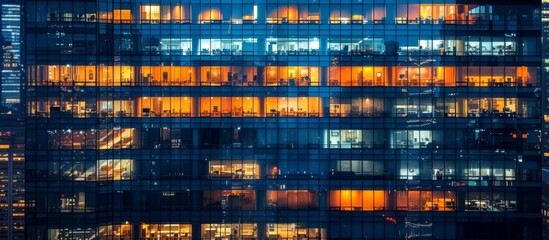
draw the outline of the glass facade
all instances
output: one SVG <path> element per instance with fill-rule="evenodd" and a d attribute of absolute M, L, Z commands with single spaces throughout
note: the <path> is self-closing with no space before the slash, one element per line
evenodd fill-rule
<path fill-rule="evenodd" d="M 541 2 L 386 1 L 370 2 L 359 0 L 273 1 L 234 0 L 230 1 L 106 0 L 76 1 L 53 1 L 25 0 L 25 76 L 26 238 L 33 239 L 426 239 L 541 239 L 542 227 L 540 223 L 543 136 L 541 116 L 546 113 L 541 89 L 546 89 L 541 61 Z"/>
<path fill-rule="evenodd" d="M 0 4 L 0 99 L 0 196 L 0 239 L 24 239 L 24 212 L 25 208 L 24 195 L 24 170 L 25 166 L 24 161 L 24 115 L 22 106 L 23 88 L 24 82 L 22 78 L 24 69 L 22 59 L 22 2 L 18 0 L 3 0 Z"/>
<path fill-rule="evenodd" d="M 21 16 L 22 12 L 21 7 L 21 2 L 18 0 L 5 0 L 0 5 L 1 15 L 0 26 L 1 30 L 0 43 L 0 47 L 2 47 L 2 65 L 0 68 L 1 75 L 0 88 L 0 97 L 1 113 L 10 113 L 20 110 L 21 101 L 22 73 L 23 71 L 21 55 L 22 46 L 21 31 L 22 22 Z"/>

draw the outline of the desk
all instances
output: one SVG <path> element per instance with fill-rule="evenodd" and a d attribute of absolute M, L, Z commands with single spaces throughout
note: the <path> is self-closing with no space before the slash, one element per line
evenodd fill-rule
<path fill-rule="evenodd" d="M 419 85 L 419 81 L 417 79 L 413 79 L 409 81 L 409 86 L 418 86 Z"/>
<path fill-rule="evenodd" d="M 181 85 L 185 86 L 189 86 L 193 84 L 192 83 L 189 79 L 188 81 L 183 81 L 182 80 Z"/>
<path fill-rule="evenodd" d="M 406 79 L 400 79 L 396 81 L 396 85 L 399 86 L 407 86 L 408 84 L 408 80 Z"/>
<path fill-rule="evenodd" d="M 363 86 L 373 86 L 373 80 L 367 80 L 363 82 Z"/>
<path fill-rule="evenodd" d="M 251 112 L 247 111 L 249 112 L 244 112 L 243 115 L 245 117 L 252 117 L 256 116 L 257 113 L 255 112 Z"/>
<path fill-rule="evenodd" d="M 456 86 L 459 86 L 457 87 L 462 86 L 466 87 L 469 86 L 467 85 L 474 86 L 474 83 L 468 83 L 468 81 L 457 81 L 456 84 Z"/>

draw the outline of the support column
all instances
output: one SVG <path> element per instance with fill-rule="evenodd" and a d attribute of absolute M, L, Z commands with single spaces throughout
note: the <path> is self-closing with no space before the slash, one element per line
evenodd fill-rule
<path fill-rule="evenodd" d="M 321 99 L 322 109 L 321 116 L 324 117 L 329 117 L 330 115 L 330 98 L 328 97 L 322 97 Z"/>
<path fill-rule="evenodd" d="M 199 129 L 197 128 L 193 128 L 192 132 L 193 132 L 192 136 L 193 140 L 193 147 L 195 148 L 199 148 Z"/>
<path fill-rule="evenodd" d="M 259 56 L 267 54 L 266 53 L 266 39 L 264 38 L 257 38 L 257 41 L 255 49 L 256 49 L 254 55 L 259 55 Z"/>
<path fill-rule="evenodd" d="M 141 228 L 139 227 L 141 227 L 139 223 L 133 223 L 132 226 L 132 239 L 139 239 L 140 237 L 140 232 Z"/>
<path fill-rule="evenodd" d="M 199 221 L 192 223 L 192 239 L 195 240 L 201 240 L 201 224 L 197 223 Z"/>
<path fill-rule="evenodd" d="M 192 41 L 192 55 L 199 55 L 199 38 L 196 37 L 198 36 L 193 36 Z"/>
<path fill-rule="evenodd" d="M 265 9 L 266 11 L 266 5 L 264 4 L 259 5 L 259 6 L 256 4 L 254 4 L 254 11 L 257 10 L 257 15 L 255 20 L 256 20 L 258 24 L 265 24 L 266 18 L 266 14 Z"/>
<path fill-rule="evenodd" d="M 254 79 L 256 82 L 257 86 L 264 86 L 265 84 L 264 80 L 265 78 L 265 67 L 263 66 L 257 66 L 257 70 L 256 79 Z"/>
<path fill-rule="evenodd" d="M 321 66 L 320 81 L 320 86 L 328 86 L 328 68 L 330 67 L 325 66 Z"/>
<path fill-rule="evenodd" d="M 321 20 L 320 24 L 328 24 L 329 22 L 330 15 L 330 11 L 329 4 L 321 4 L 320 7 L 320 20 Z"/>
<path fill-rule="evenodd" d="M 259 108 L 259 112 L 260 116 L 265 117 L 266 117 L 267 111 L 266 113 L 265 106 L 265 98 L 263 97 L 259 97 L 261 98 L 257 98 L 259 99 L 259 103 L 260 107 Z"/>
<path fill-rule="evenodd" d="M 264 223 L 257 223 L 257 239 L 265 239 L 267 237 L 266 232 L 267 232 L 266 229 L 266 224 Z"/>
<path fill-rule="evenodd" d="M 191 5 L 191 23 L 198 24 L 200 20 L 200 4 L 195 4 L 197 5 Z"/>
<path fill-rule="evenodd" d="M 193 97 L 191 104 L 192 102 L 192 112 L 191 117 L 200 117 L 199 101 L 200 101 L 199 97 L 195 97 L 194 99 Z"/>
<path fill-rule="evenodd" d="M 319 40 L 319 54 L 322 55 L 328 55 L 329 51 L 328 50 L 328 39 L 325 37 L 321 37 Z"/>
<path fill-rule="evenodd" d="M 388 4 L 385 6 L 389 9 L 386 9 L 386 15 L 384 23 L 387 24 L 394 24 L 396 16 L 395 15 L 395 10 L 397 9 L 393 9 L 397 6 L 393 4 Z"/>
<path fill-rule="evenodd" d="M 386 85 L 384 86 L 395 86 L 395 82 L 392 80 L 394 80 L 393 77 L 393 66 L 387 66 L 387 76 L 384 77 L 387 79 L 386 83 L 388 84 Z"/>

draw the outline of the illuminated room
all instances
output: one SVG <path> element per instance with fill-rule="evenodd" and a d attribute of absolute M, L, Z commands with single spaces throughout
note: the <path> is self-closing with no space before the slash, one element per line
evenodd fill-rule
<path fill-rule="evenodd" d="M 49 82 L 56 83 L 67 86 L 68 85 L 74 85 L 81 86 L 86 85 L 91 86 L 95 86 L 96 82 L 96 66 L 85 66 L 57 65 L 51 65 L 48 67 L 48 71 Z"/>
<path fill-rule="evenodd" d="M 255 97 L 201 97 L 200 102 L 199 109 L 201 118 L 202 117 L 257 117 L 261 116 L 259 98 Z"/>
<path fill-rule="evenodd" d="M 465 211 L 485 211 L 492 212 L 517 211 L 517 192 L 482 192 L 472 191 L 467 193 L 466 192 L 465 207 Z"/>
<path fill-rule="evenodd" d="M 160 5 L 142 5 L 140 8 L 140 18 L 142 23 L 160 23 L 160 16 L 161 18 L 160 9 Z"/>
<path fill-rule="evenodd" d="M 434 110 L 433 101 L 429 98 L 424 98 L 417 97 L 413 98 L 412 97 L 408 98 L 395 98 L 393 102 L 394 106 L 391 110 L 391 116 L 396 117 L 424 118 L 432 118 L 434 115 Z"/>
<path fill-rule="evenodd" d="M 228 85 L 237 86 L 253 86 L 257 85 L 257 73 L 255 67 L 233 66 L 201 66 L 200 69 L 200 85 L 205 86 L 230 86 Z"/>
<path fill-rule="evenodd" d="M 256 161 L 252 160 L 213 160 L 209 162 L 209 171 L 208 176 L 211 178 L 218 178 L 241 179 L 260 179 L 260 166 Z"/>
<path fill-rule="evenodd" d="M 39 98 L 39 100 L 30 102 L 27 103 L 27 115 L 31 116 L 50 117 L 70 117 L 81 118 L 86 117 L 85 107 L 87 102 L 83 101 L 59 101 L 58 98 Z"/>
<path fill-rule="evenodd" d="M 191 6 L 188 4 L 173 3 L 171 4 L 162 4 L 160 10 L 160 14 L 162 23 L 189 23 L 191 20 L 191 13 L 190 15 Z"/>
<path fill-rule="evenodd" d="M 328 194 L 329 202 L 329 206 L 330 210 L 345 211 L 381 211 L 386 209 L 386 204 L 388 195 L 386 191 L 380 190 L 330 190 Z"/>
<path fill-rule="evenodd" d="M 49 164 L 50 172 L 50 177 L 59 177 L 66 180 L 83 181 L 106 181 L 131 180 L 133 176 L 133 160 L 127 159 L 111 159 L 109 160 L 98 160 L 97 162 L 85 161 L 63 162 L 61 164 L 57 162 L 53 162 Z"/>
<path fill-rule="evenodd" d="M 192 55 L 192 39 L 188 38 L 179 38 L 172 37 L 168 38 L 160 38 L 160 45 L 161 55 Z M 170 74 L 171 77 L 175 76 L 181 78 L 182 75 L 179 72 L 174 74 Z M 176 70 L 180 70 L 184 67 L 176 67 L 175 71 Z M 180 81 L 175 81 L 178 82 Z"/>
<path fill-rule="evenodd" d="M 265 109 L 267 117 L 322 117 L 321 108 L 321 99 L 318 97 L 265 97 Z"/>
<path fill-rule="evenodd" d="M 489 87 L 487 86 L 497 87 L 536 86 L 538 75 L 533 67 L 500 67 L 496 66 L 494 67 L 458 68 L 458 78 L 460 83 L 459 86 Z"/>
<path fill-rule="evenodd" d="M 325 146 L 329 146 L 329 148 L 363 148 L 363 130 L 349 129 L 342 130 L 336 129 L 331 129 L 326 131 L 328 142 L 329 143 L 325 143 Z"/>
<path fill-rule="evenodd" d="M 181 85 L 186 86 L 193 85 L 193 79 L 197 79 L 194 75 L 193 67 L 181 66 L 142 66 L 139 74 L 140 78 L 139 84 L 144 85 L 163 86 L 167 86 L 174 85 L 176 86 Z"/>
<path fill-rule="evenodd" d="M 267 238 L 272 239 L 274 238 L 279 239 L 321 239 L 322 232 L 326 232 L 326 229 L 314 228 L 310 228 L 304 227 L 299 224 L 291 223 L 267 223 Z"/>
<path fill-rule="evenodd" d="M 503 161 L 497 161 L 491 162 L 484 160 L 478 161 L 471 161 L 468 165 L 464 166 L 460 166 L 459 174 L 459 178 L 465 180 L 476 180 L 489 181 L 493 180 L 497 181 L 508 180 L 515 180 L 517 176 L 516 175 L 516 162 L 510 163 L 506 163 Z M 515 136 L 511 136 L 510 139 L 516 141 L 516 133 Z"/>
<path fill-rule="evenodd" d="M 132 9 L 114 9 L 113 12 L 113 21 L 116 23 L 133 23 L 133 16 L 131 10 Z"/>
<path fill-rule="evenodd" d="M 450 116 L 463 117 L 518 117 L 527 117 L 533 114 L 535 105 L 530 105 L 528 99 L 506 98 L 459 98 L 454 102 L 447 102 L 446 105 L 450 113 L 446 116 Z M 518 104 L 519 100 L 522 104 Z"/>
<path fill-rule="evenodd" d="M 101 117 L 130 117 L 135 116 L 135 108 L 134 110 L 135 105 L 134 101 L 128 100 L 111 100 L 107 101 L 99 101 L 98 107 L 97 111 Z M 139 116 L 141 115 L 136 115 Z"/>
<path fill-rule="evenodd" d="M 254 49 L 256 48 L 257 40 L 256 38 L 234 39 L 215 39 L 212 38 L 208 39 L 199 39 L 199 46 L 200 52 L 197 54 L 204 55 L 240 55 L 245 54 L 250 55 L 254 53 Z"/>
<path fill-rule="evenodd" d="M 223 19 L 222 9 L 222 4 L 218 3 L 212 3 L 210 4 L 204 4 L 196 6 L 199 7 L 200 11 L 198 17 L 200 25 L 201 24 L 216 23 L 220 23 Z"/>
<path fill-rule="evenodd" d="M 137 99 L 137 110 L 138 108 L 137 116 L 146 117 L 189 117 L 193 116 L 193 99 L 190 97 L 142 97 Z"/>
<path fill-rule="evenodd" d="M 383 24 L 385 20 L 386 16 L 386 5 L 378 3 L 373 3 L 371 4 L 355 4 L 351 5 L 352 13 L 351 20 L 353 24 Z M 333 20 L 337 20 L 337 18 Z"/>
<path fill-rule="evenodd" d="M 93 207 L 90 206 L 86 206 L 86 192 L 77 192 L 75 193 L 60 193 L 61 195 L 59 199 L 59 211 L 63 213 L 74 212 L 82 212 L 80 213 L 86 212 L 93 211 Z M 92 202 L 94 201 L 90 201 L 88 202 Z"/>
<path fill-rule="evenodd" d="M 47 143 L 50 148 L 57 149 L 65 149 L 69 148 L 80 149 L 94 149 L 97 145 L 97 130 L 93 129 L 80 130 L 66 129 L 47 130 L 48 139 L 47 137 Z"/>
<path fill-rule="evenodd" d="M 376 37 L 372 37 L 367 35 L 367 36 L 359 38 L 350 39 L 346 38 L 332 38 L 328 39 L 328 47 L 330 54 L 337 55 L 381 55 L 385 54 L 385 42 L 384 38 Z M 332 61 L 332 67 L 334 67 L 339 63 L 336 61 Z M 329 76 L 334 76 L 331 72 Z"/>
<path fill-rule="evenodd" d="M 267 54 L 284 55 L 319 55 L 319 38 L 273 38 L 269 37 L 266 41 Z"/>
<path fill-rule="evenodd" d="M 243 239 L 258 239 L 257 232 L 257 224 L 244 223 L 236 224 L 238 223 L 228 224 L 223 223 L 221 224 L 210 223 L 212 224 L 201 224 L 201 239 L 206 240 L 220 240 Z"/>
<path fill-rule="evenodd" d="M 137 130 L 134 128 L 117 128 L 119 129 L 113 128 L 115 129 L 99 129 L 98 149 L 125 149 L 138 148 L 140 144 L 139 143 L 139 138 L 135 136 L 137 136 Z"/>
<path fill-rule="evenodd" d="M 424 66 L 416 66 L 413 65 L 405 67 L 397 67 L 393 78 L 395 81 L 392 85 L 399 86 L 454 86 L 456 77 L 455 67 L 446 67 Z M 420 64 L 423 62 L 420 59 L 413 63 Z"/>
<path fill-rule="evenodd" d="M 265 67 L 266 83 L 267 86 L 319 86 L 319 67 L 310 67 L 304 66 L 300 67 L 296 66 L 278 67 L 272 66 Z"/>
<path fill-rule="evenodd" d="M 266 21 L 267 24 L 297 24 L 299 21 L 298 6 L 294 4 L 267 3 L 266 6 L 266 12 L 265 10 L 267 16 Z"/>
<path fill-rule="evenodd" d="M 128 86 L 133 84 L 134 68 L 129 66 L 99 66 L 98 69 L 99 75 L 98 81 L 98 85 L 103 86 Z"/>
<path fill-rule="evenodd" d="M 431 130 L 392 130 L 389 136 L 390 148 L 430 148 L 433 140 L 433 135 Z"/>
<path fill-rule="evenodd" d="M 302 24 L 316 24 L 320 23 L 320 4 L 312 2 L 308 2 L 310 3 L 303 4 L 299 4 L 299 23 Z"/>
<path fill-rule="evenodd" d="M 384 112 L 384 100 L 381 98 L 360 97 L 354 98 L 342 98 L 330 97 L 330 117 L 382 117 Z"/>
<path fill-rule="evenodd" d="M 351 22 L 351 9 L 352 9 L 350 4 L 339 4 L 335 5 L 335 4 L 330 7 L 330 12 L 329 23 L 332 24 L 350 24 Z"/>
<path fill-rule="evenodd" d="M 105 181 L 112 180 L 116 181 L 121 180 L 131 180 L 134 172 L 133 165 L 134 160 L 128 159 L 110 159 L 106 160 L 97 160 L 97 167 L 98 171 L 97 178 L 98 181 Z M 94 175 L 89 174 L 88 179 Z M 88 173 L 89 171 L 92 169 L 88 169 Z"/>
<path fill-rule="evenodd" d="M 182 240 L 190 240 L 192 237 L 192 228 L 191 224 L 157 224 L 141 223 L 140 239 L 159 239 Z"/>
<path fill-rule="evenodd" d="M 387 67 L 329 67 L 328 71 L 329 75 L 329 85 L 332 86 L 386 86 L 388 77 L 387 72 Z"/>
<path fill-rule="evenodd" d="M 142 23 L 153 23 L 151 24 L 160 23 L 190 23 L 191 19 L 191 13 L 190 15 L 191 8 L 190 4 L 172 3 L 174 4 L 150 5 L 141 5 L 140 10 L 141 13 L 140 18 Z"/>
<path fill-rule="evenodd" d="M 132 225 L 130 224 L 124 224 L 120 225 L 113 225 L 99 226 L 98 231 L 98 238 L 101 239 L 106 239 L 127 240 L 131 240 L 132 238 Z"/>
<path fill-rule="evenodd" d="M 416 190 L 409 190 L 407 191 L 396 191 L 397 197 L 397 210 L 408 211 L 456 211 L 456 193 L 453 191 L 438 191 Z"/>

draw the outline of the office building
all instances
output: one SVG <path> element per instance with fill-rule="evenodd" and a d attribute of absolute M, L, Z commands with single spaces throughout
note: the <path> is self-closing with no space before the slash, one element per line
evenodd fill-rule
<path fill-rule="evenodd" d="M 130 1 L 124 0 L 48 1 L 25 0 L 25 77 L 26 237 L 30 239 L 426 239 L 541 239 L 542 94 L 541 2 L 529 1 L 437 1 L 367 1 L 357 0 L 259 1 L 242 0 L 224 1 Z"/>
<path fill-rule="evenodd" d="M 24 233 L 24 151 L 24 115 L 21 106 L 21 92 L 24 84 L 22 76 L 23 71 L 21 51 L 22 42 L 21 35 L 21 3 L 17 0 L 3 0 L 0 4 L 0 54 L 1 58 L 0 71 L 0 190 L 0 239 L 24 239 Z"/>

